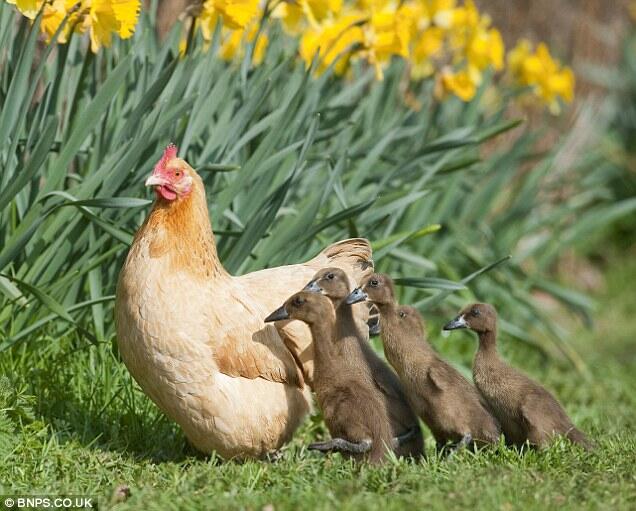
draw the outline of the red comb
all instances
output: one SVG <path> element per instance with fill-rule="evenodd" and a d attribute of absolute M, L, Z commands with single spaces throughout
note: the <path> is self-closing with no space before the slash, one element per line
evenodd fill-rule
<path fill-rule="evenodd" d="M 169 161 L 177 156 L 178 149 L 175 145 L 171 143 L 166 147 L 160 160 L 155 166 L 154 171 L 158 171 L 165 170 L 166 166 Z"/>

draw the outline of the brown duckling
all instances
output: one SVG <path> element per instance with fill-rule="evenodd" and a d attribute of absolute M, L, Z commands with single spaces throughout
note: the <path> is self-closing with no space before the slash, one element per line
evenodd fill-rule
<path fill-rule="evenodd" d="M 475 303 L 464 308 L 455 319 L 445 325 L 444 330 L 470 329 L 479 335 L 479 347 L 474 360 L 473 373 L 476 386 L 486 401 L 490 409 L 499 421 L 508 443 L 520 446 L 528 442 L 535 446 L 544 447 L 557 435 L 562 435 L 587 449 L 591 448 L 592 444 L 582 432 L 576 428 L 558 401 L 542 386 L 507 364 L 500 358 L 496 350 L 497 318 L 496 310 L 489 304 Z"/>
<path fill-rule="evenodd" d="M 393 437 L 406 438 L 411 431 L 412 440 L 402 444 L 395 453 L 399 456 L 421 456 L 424 452 L 423 440 L 417 417 L 410 405 L 399 379 L 386 363 L 377 355 L 369 341 L 369 330 L 366 322 L 357 321 L 353 318 L 363 316 L 355 313 L 353 309 L 358 307 L 367 308 L 366 304 L 355 305 L 346 303 L 352 287 L 345 272 L 338 268 L 327 268 L 319 271 L 305 288 L 306 291 L 321 293 L 330 299 L 336 312 L 335 344 L 343 363 L 349 364 L 353 369 L 365 374 L 369 381 L 376 388 L 390 419 Z"/>
<path fill-rule="evenodd" d="M 266 322 L 295 319 L 305 322 L 309 327 L 313 337 L 315 357 L 313 388 L 326 424 L 332 436 L 332 441 L 311 444 L 308 448 L 323 451 L 339 451 L 352 456 L 356 459 L 368 458 L 372 462 L 383 462 L 388 451 L 396 449 L 404 439 L 393 438 L 390 420 L 386 411 L 381 394 L 369 381 L 364 370 L 357 370 L 344 360 L 334 342 L 336 327 L 336 314 L 331 302 L 328 298 L 318 293 L 302 291 L 290 297 L 282 306 L 267 317 Z M 408 441 L 413 436 L 409 433 Z"/>
<path fill-rule="evenodd" d="M 459 447 L 475 443 L 479 445 L 497 442 L 500 435 L 500 429 L 495 419 L 488 410 L 477 389 L 454 368 L 440 357 L 426 340 L 424 324 L 419 312 L 412 307 L 398 305 L 395 299 L 392 279 L 388 275 L 374 274 L 366 279 L 361 289 L 355 290 L 347 301 L 367 299 L 376 305 L 380 313 L 382 327 L 381 334 L 387 359 L 397 372 L 414 409 L 430 429 L 440 448 L 449 443 Z"/>

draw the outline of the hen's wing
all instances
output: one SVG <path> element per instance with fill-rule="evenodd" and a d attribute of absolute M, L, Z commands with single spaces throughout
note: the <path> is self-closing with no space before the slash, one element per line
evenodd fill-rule
<path fill-rule="evenodd" d="M 329 246 L 314 258 L 304 264 L 310 267 L 315 271 L 331 266 L 343 269 L 349 276 L 358 285 L 363 278 L 373 272 L 374 268 L 374 263 L 372 259 L 372 250 L 368 240 L 363 238 L 354 238 L 340 241 Z"/>
<path fill-rule="evenodd" d="M 373 264 L 370 244 L 366 239 L 356 238 L 333 243 L 308 262 L 298 264 L 265 269 L 231 279 L 249 290 L 253 304 L 267 308 L 267 312 L 262 316 L 263 318 L 284 303 L 289 296 L 301 290 L 314 276 L 318 270 L 332 266 L 342 268 L 357 285 L 364 276 L 373 272 Z M 305 378 L 311 383 L 313 372 L 313 351 L 311 334 L 308 327 L 303 323 L 298 321 L 277 322 L 276 326 L 285 344 L 291 351 L 297 363 L 301 365 Z M 365 323 L 369 312 L 362 305 L 356 308 L 355 316 Z"/>
<path fill-rule="evenodd" d="M 223 340 L 214 344 L 214 355 L 220 372 L 233 377 L 259 378 L 296 385 L 302 388 L 304 384 L 303 376 L 292 354 L 285 345 L 275 326 L 263 322 L 264 318 L 274 310 L 264 304 L 258 293 L 253 295 L 253 289 L 247 289 L 234 279 L 230 279 L 223 285 L 227 287 L 221 295 L 231 297 L 228 308 L 219 310 L 221 316 L 216 319 L 214 338 Z"/>
<path fill-rule="evenodd" d="M 220 372 L 229 376 L 251 378 L 262 378 L 272 381 L 292 384 L 301 388 L 305 385 L 299 368 L 291 353 L 285 346 L 275 327 L 268 325 L 253 333 L 251 341 L 243 340 L 236 338 L 230 339 L 215 351 L 215 356 Z"/>

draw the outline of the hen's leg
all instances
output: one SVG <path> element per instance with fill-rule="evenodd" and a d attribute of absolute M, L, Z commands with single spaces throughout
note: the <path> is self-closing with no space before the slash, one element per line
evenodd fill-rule
<path fill-rule="evenodd" d="M 266 453 L 264 457 L 265 461 L 269 462 L 270 463 L 275 463 L 283 459 L 284 457 L 284 451 L 281 449 L 277 450 L 273 450 Z"/>

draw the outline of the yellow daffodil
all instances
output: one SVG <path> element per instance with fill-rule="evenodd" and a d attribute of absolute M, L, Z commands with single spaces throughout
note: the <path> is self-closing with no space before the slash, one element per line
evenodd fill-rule
<path fill-rule="evenodd" d="M 47 42 L 50 42 L 56 32 L 69 12 L 76 6 L 80 7 L 77 0 L 54 0 L 51 2 L 47 2 L 44 6 L 43 14 L 41 24 L 41 29 L 46 36 Z M 56 42 L 62 43 L 66 43 L 70 33 L 77 21 L 79 15 L 75 14 L 70 17 L 65 27 L 60 33 Z"/>
<path fill-rule="evenodd" d="M 350 13 L 339 17 L 336 21 L 327 21 L 316 28 L 311 28 L 304 32 L 300 44 L 300 54 L 305 63 L 309 67 L 317 53 L 319 60 L 317 72 L 322 72 L 339 58 L 334 68 L 336 73 L 341 74 L 346 70 L 351 56 L 352 47 L 364 44 L 365 38 L 364 33 L 361 27 L 365 19 L 362 14 Z"/>
<path fill-rule="evenodd" d="M 432 25 L 440 28 L 447 29 L 453 25 L 456 15 L 456 0 L 419 0 L 422 10 L 421 17 L 418 23 L 418 28 L 422 30 Z"/>
<path fill-rule="evenodd" d="M 26 17 L 33 20 L 37 15 L 41 8 L 44 0 L 5 0 L 10 4 L 15 5 L 18 10 Z"/>
<path fill-rule="evenodd" d="M 399 8 L 395 10 L 388 8 L 382 11 L 373 13 L 369 22 L 364 25 L 366 54 L 369 61 L 375 68 L 377 78 L 381 80 L 383 76 L 382 67 L 387 64 L 392 56 L 399 56 L 405 58 L 409 57 L 409 48 L 411 29 L 411 20 L 406 13 Z"/>
<path fill-rule="evenodd" d="M 466 0 L 463 5 L 455 14 L 455 23 L 460 24 L 466 27 L 473 28 L 477 27 L 480 22 L 484 19 L 489 23 L 489 17 L 484 18 L 482 17 L 473 0 Z"/>
<path fill-rule="evenodd" d="M 39 0 L 6 0 L 14 5 L 27 17 L 33 19 L 44 5 L 41 25 L 41 29 L 49 42 L 66 16 L 73 11 L 65 28 L 59 36 L 58 42 L 66 42 L 71 29 L 80 33 L 89 32 L 91 43 L 91 50 L 96 53 L 101 46 L 110 46 L 113 34 L 117 34 L 122 39 L 128 38 L 133 34 L 140 9 L 140 0 L 50 0 L 46 2 Z"/>
<path fill-rule="evenodd" d="M 393 0 L 354 0 L 353 4 L 356 9 L 362 12 L 370 12 L 380 10 L 382 10 L 390 4 Z"/>
<path fill-rule="evenodd" d="M 300 3 L 304 11 L 312 22 L 320 22 L 332 15 L 336 15 L 342 10 L 342 0 L 301 0 Z"/>
<path fill-rule="evenodd" d="M 216 27 L 219 16 L 222 18 L 224 26 L 234 30 L 243 29 L 257 19 L 262 13 L 259 0 L 206 0 L 203 5 L 203 9 L 198 19 L 198 24 L 201 29 L 203 36 L 207 41 L 211 40 L 213 34 Z"/>
<path fill-rule="evenodd" d="M 508 67 L 513 78 L 519 85 L 532 87 L 536 95 L 540 97 L 550 108 L 552 112 L 558 113 L 559 109 L 558 99 L 568 102 L 573 100 L 575 81 L 574 74 L 570 68 L 561 66 L 551 55 L 546 45 L 542 43 L 538 45 L 536 51 L 532 52 L 531 44 L 527 40 L 523 40 L 508 54 Z"/>
<path fill-rule="evenodd" d="M 465 53 L 465 49 L 468 43 L 478 29 L 487 29 L 489 25 L 490 21 L 488 17 L 482 17 L 472 1 L 468 0 L 461 6 L 456 8 L 453 12 L 452 20 L 449 29 L 449 39 L 451 48 L 458 54 Z"/>
<path fill-rule="evenodd" d="M 445 69 L 441 74 L 438 90 L 438 97 L 443 97 L 450 93 L 458 97 L 465 102 L 470 101 L 475 95 L 478 84 L 477 76 L 468 69 L 455 72 Z"/>
<path fill-rule="evenodd" d="M 83 0 L 80 12 L 84 17 L 80 30 L 89 32 L 92 52 L 97 52 L 101 46 L 110 46 L 112 42 L 112 35 L 116 34 L 123 39 L 129 38 L 133 34 L 140 8 L 140 0 Z"/>
<path fill-rule="evenodd" d="M 258 16 L 261 10 L 259 0 L 213 0 L 214 9 L 223 16 L 223 24 L 234 29 L 244 28 L 253 20 Z"/>
<path fill-rule="evenodd" d="M 214 7 L 214 0 L 205 0 L 201 13 L 197 19 L 197 23 L 205 40 L 209 41 L 211 40 L 219 18 L 218 11 Z"/>
<path fill-rule="evenodd" d="M 445 33 L 440 27 L 431 26 L 421 33 L 414 43 L 411 55 L 412 66 L 411 75 L 414 79 L 419 79 L 424 78 L 433 74 L 435 70 L 433 63 L 433 58 L 440 54 L 444 43 Z"/>
<path fill-rule="evenodd" d="M 280 20 L 286 32 L 300 37 L 299 52 L 308 67 L 318 54 L 317 72 L 321 72 L 333 64 L 336 73 L 343 74 L 352 58 L 359 59 L 374 67 L 378 79 L 383 78 L 383 69 L 394 56 L 409 60 L 410 76 L 414 79 L 426 78 L 438 72 L 436 90 L 442 95 L 453 94 L 465 101 L 472 99 L 483 80 L 483 73 L 489 68 L 499 72 L 504 66 L 504 44 L 500 32 L 491 26 L 491 18 L 479 12 L 473 0 L 351 0 L 282 0 L 273 10 L 273 17 Z M 572 98 L 574 83 L 572 71 L 555 64 L 546 47 L 540 46 L 534 53 L 527 42 L 523 42 L 509 54 L 508 65 L 518 82 L 534 87 L 537 95 L 552 107 L 557 97 L 567 101 Z M 253 37 L 245 28 L 260 12 L 258 0 L 206 0 L 204 12 L 198 20 L 205 38 L 209 40 L 219 15 L 223 16 L 224 24 L 228 27 L 244 29 L 231 33 L 222 44 L 221 54 L 225 58 L 233 58 L 239 51 L 246 34 Z M 267 42 L 257 42 L 256 62 Z"/>
<path fill-rule="evenodd" d="M 493 28 L 489 30 L 481 29 L 476 30 L 468 42 L 466 49 L 466 57 L 470 65 L 475 67 L 479 70 L 482 71 L 491 66 L 496 70 L 502 70 L 504 61 L 504 47 L 501 35 L 498 30 Z"/>
<path fill-rule="evenodd" d="M 268 42 L 268 36 L 264 33 L 258 34 L 258 24 L 253 22 L 250 26 L 243 30 L 228 30 L 224 31 L 220 51 L 221 57 L 226 60 L 232 60 L 236 58 L 242 58 L 244 54 L 245 43 L 252 42 L 259 35 L 253 49 L 252 61 L 256 66 L 262 62 Z"/>
<path fill-rule="evenodd" d="M 307 23 L 306 15 L 301 2 L 282 1 L 276 5 L 272 13 L 273 18 L 281 20 L 283 27 L 288 34 L 296 36 L 304 29 Z"/>
<path fill-rule="evenodd" d="M 286 0 L 280 2 L 273 11 L 272 16 L 282 20 L 283 26 L 287 32 L 293 35 L 297 35 L 308 25 L 316 27 L 327 18 L 337 16 L 341 10 L 343 5 L 342 0 Z"/>
<path fill-rule="evenodd" d="M 531 52 L 531 43 L 526 39 L 521 39 L 513 49 L 508 52 L 507 61 L 508 59 L 508 67 L 511 73 L 516 76 L 520 75 L 524 62 Z"/>

